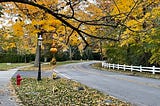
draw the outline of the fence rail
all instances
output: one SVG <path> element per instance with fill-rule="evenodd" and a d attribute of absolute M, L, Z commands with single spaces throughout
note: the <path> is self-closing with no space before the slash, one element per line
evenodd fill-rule
<path fill-rule="evenodd" d="M 132 66 L 127 65 L 123 64 L 125 65 L 116 64 L 112 64 L 104 62 L 102 62 L 102 67 L 112 69 L 110 68 L 115 69 L 120 69 L 126 71 L 124 70 L 128 70 L 132 72 L 133 71 L 146 72 L 151 72 L 152 74 L 159 73 L 160 73 L 160 68 L 158 67 L 153 66 L 151 67 L 144 67 L 140 65 L 141 66 L 134 66 L 130 65 Z"/>

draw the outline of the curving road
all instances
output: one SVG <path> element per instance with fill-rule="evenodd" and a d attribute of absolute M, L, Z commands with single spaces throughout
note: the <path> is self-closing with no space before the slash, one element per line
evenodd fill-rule
<path fill-rule="evenodd" d="M 86 62 L 69 64 L 61 66 L 56 67 L 56 70 L 55 70 L 60 76 L 67 77 L 67 78 L 75 80 L 93 88 L 97 89 L 103 92 L 118 98 L 122 100 L 130 102 L 134 105 L 141 106 L 160 106 L 160 80 L 145 78 L 141 77 L 129 76 L 121 74 L 110 72 L 105 71 L 101 71 L 96 69 L 91 68 L 90 64 L 97 62 L 98 61 L 92 61 L 90 62 Z"/>

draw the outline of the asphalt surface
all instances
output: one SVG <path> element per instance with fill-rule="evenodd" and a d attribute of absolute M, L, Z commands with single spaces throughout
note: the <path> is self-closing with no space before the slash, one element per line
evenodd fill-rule
<path fill-rule="evenodd" d="M 81 63 L 77 63 L 65 65 L 61 66 L 56 68 L 56 72 L 60 74 L 59 75 L 75 80 L 84 84 L 88 86 L 99 90 L 103 92 L 118 98 L 125 101 L 132 103 L 133 105 L 142 106 L 160 106 L 160 80 L 145 78 L 141 77 L 131 76 L 115 73 L 112 72 L 102 71 L 95 69 L 91 68 L 90 64 L 95 62 L 85 62 Z"/>

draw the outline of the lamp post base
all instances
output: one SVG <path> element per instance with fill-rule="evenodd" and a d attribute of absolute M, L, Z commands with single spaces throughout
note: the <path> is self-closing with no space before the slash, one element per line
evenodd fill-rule
<path fill-rule="evenodd" d="M 37 80 L 40 81 L 41 79 L 41 72 L 38 72 L 38 75 Z"/>

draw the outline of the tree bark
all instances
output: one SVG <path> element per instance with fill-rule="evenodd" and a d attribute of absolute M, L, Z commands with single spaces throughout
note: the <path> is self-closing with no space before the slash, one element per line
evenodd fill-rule
<path fill-rule="evenodd" d="M 39 46 L 37 46 L 36 50 L 36 54 L 34 64 L 35 67 L 38 67 L 39 66 L 38 62 L 39 63 L 38 61 L 39 57 Z M 37 43 L 37 45 L 38 45 L 38 44 Z"/>
<path fill-rule="evenodd" d="M 72 59 L 72 50 L 70 44 L 69 46 L 69 55 L 71 61 Z"/>

